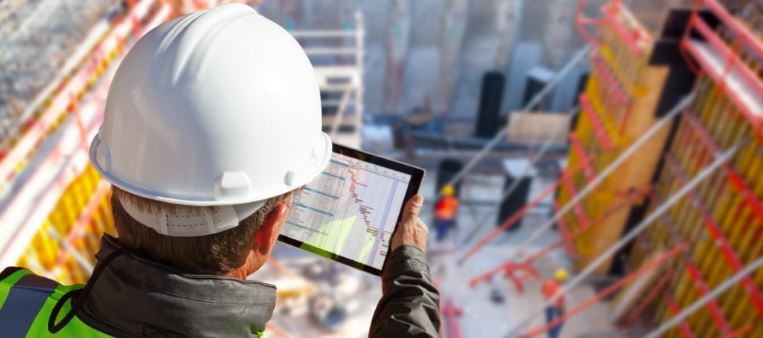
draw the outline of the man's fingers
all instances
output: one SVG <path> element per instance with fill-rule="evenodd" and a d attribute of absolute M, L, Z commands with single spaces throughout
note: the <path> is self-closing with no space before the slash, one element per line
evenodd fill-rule
<path fill-rule="evenodd" d="M 416 194 L 407 202 L 405 212 L 405 217 L 410 218 L 417 217 L 422 207 L 423 203 L 423 196 L 419 194 Z"/>

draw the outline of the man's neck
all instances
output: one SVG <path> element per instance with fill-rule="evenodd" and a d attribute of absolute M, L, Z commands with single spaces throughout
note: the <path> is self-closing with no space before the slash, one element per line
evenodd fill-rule
<path fill-rule="evenodd" d="M 239 279 L 244 280 L 246 280 L 248 276 L 243 266 L 225 274 L 226 277 L 230 277 Z"/>

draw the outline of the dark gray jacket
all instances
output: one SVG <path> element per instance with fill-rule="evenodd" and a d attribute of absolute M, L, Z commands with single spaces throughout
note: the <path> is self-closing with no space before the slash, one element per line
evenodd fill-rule
<path fill-rule="evenodd" d="M 276 287 L 269 284 L 224 277 L 191 275 L 178 272 L 166 266 L 129 254 L 122 254 L 109 263 L 94 284 L 77 315 L 82 321 L 99 330 L 118 337 L 256 337 L 273 315 L 276 297 Z M 438 337 L 440 323 L 438 306 L 439 294 L 432 282 L 424 255 L 420 250 L 409 246 L 402 246 L 389 255 L 383 274 L 383 294 L 372 320 L 369 337 Z M 115 240 L 105 235 L 96 258 L 100 261 L 119 248 Z"/>

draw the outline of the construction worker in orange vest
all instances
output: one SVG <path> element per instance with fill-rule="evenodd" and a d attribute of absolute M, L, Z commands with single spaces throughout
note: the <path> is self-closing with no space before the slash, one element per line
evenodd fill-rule
<path fill-rule="evenodd" d="M 439 242 L 445 238 L 449 229 L 453 227 L 459 206 L 459 202 L 455 196 L 455 189 L 453 185 L 447 184 L 442 188 L 441 193 L 442 197 L 438 200 L 435 206 L 435 220 L 436 240 Z"/>
<path fill-rule="evenodd" d="M 546 281 L 542 287 L 542 292 L 546 300 L 550 300 L 558 292 L 562 290 L 564 282 L 568 279 L 568 274 L 566 270 L 562 268 L 556 270 L 553 278 Z M 565 298 L 563 294 L 555 301 L 546 307 L 546 321 L 547 325 L 550 324 L 562 316 L 565 310 Z M 548 329 L 548 336 L 551 338 L 558 338 L 560 334 L 563 325 L 563 321 Z"/>

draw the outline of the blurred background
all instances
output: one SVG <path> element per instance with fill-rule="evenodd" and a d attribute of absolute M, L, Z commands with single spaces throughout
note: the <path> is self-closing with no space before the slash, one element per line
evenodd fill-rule
<path fill-rule="evenodd" d="M 562 322 L 559 337 L 763 337 L 763 48 L 763 1 L 720 0 L 608 1 L 602 0 L 261 0 L 248 3 L 293 34 L 312 60 L 322 92 L 324 129 L 335 142 L 426 168 L 423 217 L 431 226 L 429 257 L 434 278 L 441 290 L 442 337 L 553 337 Z M 114 232 L 109 203 L 110 187 L 88 163 L 87 148 L 101 121 L 109 83 L 121 59 L 140 36 L 164 21 L 228 1 L 202 0 L 4 0 L 0 2 L 0 266 L 19 265 L 63 283 L 84 283 L 91 273 L 101 234 Z M 381 279 L 279 243 L 271 263 L 250 278 L 278 284 L 279 301 L 266 337 L 365 337 L 381 289 Z M 565 304 L 558 320 L 545 315 L 560 300 L 549 288 L 563 294 Z M 458 208 L 442 213 L 445 198 L 458 201 Z"/>

